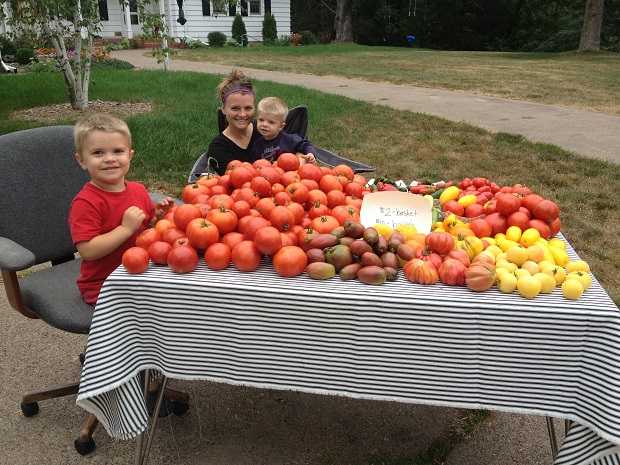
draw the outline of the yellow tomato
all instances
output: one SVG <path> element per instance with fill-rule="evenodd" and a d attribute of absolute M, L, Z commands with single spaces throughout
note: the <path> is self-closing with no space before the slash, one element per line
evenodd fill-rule
<path fill-rule="evenodd" d="M 484 250 L 492 253 L 494 253 L 493 254 L 495 258 L 501 253 L 503 253 L 503 251 L 496 245 L 490 245 Z"/>
<path fill-rule="evenodd" d="M 485 255 L 491 258 L 493 262 L 494 264 L 496 260 L 494 253 L 490 251 L 488 251 L 488 248 L 484 250 L 478 255 Z"/>
<path fill-rule="evenodd" d="M 477 203 L 477 196 L 472 194 L 467 194 L 469 195 L 465 195 L 457 200 L 458 203 L 465 208 L 470 205 Z"/>
<path fill-rule="evenodd" d="M 387 238 L 391 235 L 393 231 L 392 227 L 386 224 L 376 224 L 372 227 L 375 228 L 379 234 Z"/>
<path fill-rule="evenodd" d="M 563 283 L 566 277 L 566 273 L 565 269 L 561 267 L 556 265 L 552 265 L 542 269 L 542 272 L 551 276 L 555 279 L 557 286 Z"/>
<path fill-rule="evenodd" d="M 576 271 L 583 271 L 590 274 L 591 270 L 589 266 L 588 263 L 582 260 L 576 260 L 568 263 L 565 268 L 568 273 Z"/>
<path fill-rule="evenodd" d="M 506 235 L 503 233 L 497 233 L 494 237 L 496 243 L 501 240 L 505 240 L 506 239 Z"/>
<path fill-rule="evenodd" d="M 542 288 L 541 282 L 537 279 L 530 275 L 526 276 L 523 276 L 517 280 L 517 288 L 521 296 L 528 298 L 535 298 L 540 292 Z"/>
<path fill-rule="evenodd" d="M 583 287 L 584 291 L 588 290 L 592 284 L 592 279 L 589 273 L 582 271 L 573 271 L 566 274 L 566 280 L 572 279 L 576 279 L 580 281 Z"/>
<path fill-rule="evenodd" d="M 534 228 L 529 228 L 523 231 L 519 239 L 519 243 L 524 247 L 528 247 L 535 244 L 540 238 L 540 234 L 538 230 Z"/>
<path fill-rule="evenodd" d="M 541 262 L 544 258 L 544 252 L 542 248 L 538 245 L 532 245 L 528 247 L 527 246 L 528 260 L 535 262 L 536 263 L 537 263 Z"/>
<path fill-rule="evenodd" d="M 549 266 L 555 266 L 555 264 L 553 262 L 545 260 L 541 260 L 543 261 L 538 262 L 539 269 L 542 271 L 543 270 Z"/>
<path fill-rule="evenodd" d="M 508 270 L 512 273 L 518 269 L 517 265 L 508 261 L 504 259 L 503 259 L 496 261 L 496 269 L 503 268 Z"/>
<path fill-rule="evenodd" d="M 532 276 L 532 275 L 527 269 L 519 268 L 518 268 L 513 273 L 516 278 L 519 279 L 524 276 Z"/>
<path fill-rule="evenodd" d="M 508 239 L 500 239 L 496 241 L 499 247 L 500 247 L 502 251 L 507 252 L 510 248 L 520 245 L 516 242 Z"/>
<path fill-rule="evenodd" d="M 428 195 L 424 195 L 424 199 L 425 197 L 428 201 L 429 200 L 431 207 L 435 204 L 434 203 L 435 199 L 430 195 L 426 194 Z"/>
<path fill-rule="evenodd" d="M 394 229 L 397 231 L 402 232 L 406 239 L 407 240 L 413 239 L 413 236 L 418 233 L 417 229 L 415 226 L 408 224 L 400 224 Z"/>
<path fill-rule="evenodd" d="M 507 256 L 508 255 L 504 252 L 500 252 L 496 257 L 496 262 L 500 260 L 504 260 L 508 261 Z"/>
<path fill-rule="evenodd" d="M 512 272 L 506 268 L 500 268 L 496 267 L 496 276 L 498 277 L 503 274 L 506 273 L 513 275 L 514 275 L 513 272 Z"/>
<path fill-rule="evenodd" d="M 566 244 L 562 239 L 558 238 L 551 238 L 548 243 L 549 243 L 549 246 L 552 246 L 557 247 L 565 251 L 566 251 Z"/>
<path fill-rule="evenodd" d="M 568 279 L 562 283 L 561 289 L 564 297 L 570 300 L 575 300 L 580 298 L 583 294 L 584 290 L 582 285 L 580 281 L 576 279 Z"/>
<path fill-rule="evenodd" d="M 447 201 L 456 199 L 460 193 L 460 189 L 456 186 L 450 186 L 446 188 L 443 191 L 440 195 L 439 199 L 440 205 L 444 205 Z"/>
<path fill-rule="evenodd" d="M 522 235 L 522 233 L 521 229 L 517 226 L 510 226 L 509 228 L 508 226 L 506 233 L 505 233 L 507 241 L 508 240 L 510 240 L 518 243 Z"/>
<path fill-rule="evenodd" d="M 555 279 L 551 276 L 542 272 L 538 272 L 533 275 L 533 277 L 541 282 L 541 288 L 540 293 L 547 294 L 553 292 L 554 288 L 556 287 L 556 283 Z"/>
<path fill-rule="evenodd" d="M 494 238 L 488 237 L 482 237 L 481 239 L 489 244 L 489 246 L 496 245 L 496 240 Z"/>
<path fill-rule="evenodd" d="M 506 293 L 512 293 L 517 287 L 517 278 L 512 274 L 508 272 L 498 275 L 497 287 L 501 292 Z"/>
<path fill-rule="evenodd" d="M 508 261 L 514 263 L 518 266 L 520 266 L 525 262 L 526 262 L 528 258 L 528 254 L 527 249 L 517 244 L 506 250 L 506 254 Z"/>
<path fill-rule="evenodd" d="M 564 267 L 571 261 L 567 253 L 563 250 L 557 247 L 549 246 L 549 249 L 556 265 Z"/>
<path fill-rule="evenodd" d="M 540 271 L 539 265 L 536 263 L 532 261 L 528 260 L 526 260 L 521 266 L 522 269 L 526 269 L 532 276 L 534 275 Z"/>

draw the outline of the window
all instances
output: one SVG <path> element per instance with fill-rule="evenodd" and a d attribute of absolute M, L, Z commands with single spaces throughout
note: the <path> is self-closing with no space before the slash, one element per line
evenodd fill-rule
<path fill-rule="evenodd" d="M 107 0 L 99 0 L 98 5 L 99 9 L 99 13 L 101 21 L 108 21 L 109 19 Z"/>
<path fill-rule="evenodd" d="M 261 13 L 261 1 L 259 0 L 250 0 L 249 3 L 249 13 L 252 15 L 260 15 Z"/>
<path fill-rule="evenodd" d="M 213 13 L 214 15 L 221 14 L 227 15 L 228 14 L 228 10 L 225 4 L 223 6 L 219 6 L 215 4 L 213 4 Z"/>
<path fill-rule="evenodd" d="M 202 0 L 202 15 L 205 16 L 209 16 L 211 15 L 210 4 L 209 0 Z"/>

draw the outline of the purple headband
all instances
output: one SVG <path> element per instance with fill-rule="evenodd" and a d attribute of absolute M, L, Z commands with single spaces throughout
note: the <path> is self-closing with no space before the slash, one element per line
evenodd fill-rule
<path fill-rule="evenodd" d="M 243 88 L 239 88 L 226 93 L 222 98 L 222 102 L 224 102 L 228 96 L 229 96 L 234 93 L 248 93 L 254 95 L 254 92 L 251 90 Z"/>

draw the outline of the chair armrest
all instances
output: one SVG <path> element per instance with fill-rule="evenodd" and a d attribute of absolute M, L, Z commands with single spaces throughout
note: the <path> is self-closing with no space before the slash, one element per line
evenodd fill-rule
<path fill-rule="evenodd" d="M 36 261 L 36 257 L 32 252 L 9 239 L 4 237 L 0 237 L 0 269 L 6 270 L 14 272 L 24 270 L 34 265 Z"/>

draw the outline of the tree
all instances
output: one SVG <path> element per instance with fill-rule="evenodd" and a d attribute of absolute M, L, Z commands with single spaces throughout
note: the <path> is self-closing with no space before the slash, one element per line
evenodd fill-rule
<path fill-rule="evenodd" d="M 335 38 L 337 42 L 354 42 L 353 33 L 353 11 L 352 0 L 337 0 L 336 9 L 336 13 L 334 21 L 334 25 L 336 33 Z"/>
<path fill-rule="evenodd" d="M 586 3 L 583 26 L 581 33 L 581 37 L 578 50 L 581 51 L 599 51 L 600 47 L 602 26 L 604 6 L 604 0 L 587 0 Z"/>

